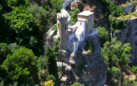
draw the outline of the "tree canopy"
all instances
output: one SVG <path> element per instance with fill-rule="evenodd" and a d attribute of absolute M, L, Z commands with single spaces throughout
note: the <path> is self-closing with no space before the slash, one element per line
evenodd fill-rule
<path fill-rule="evenodd" d="M 56 12 L 60 12 L 60 10 L 63 6 L 64 0 L 50 0 L 51 5 L 52 7 Z"/>
<path fill-rule="evenodd" d="M 130 43 L 124 43 L 126 44 L 122 45 L 121 41 L 117 41 L 117 38 L 113 38 L 111 42 L 107 41 L 104 45 L 104 46 L 101 51 L 102 51 L 102 55 L 104 59 L 104 62 L 108 65 L 106 66 L 111 67 L 115 65 L 117 64 L 115 63 L 119 63 L 121 65 L 125 65 L 130 63 L 130 59 L 128 57 L 132 55 L 130 54 L 129 53 L 131 49 Z"/>
<path fill-rule="evenodd" d="M 99 37 L 100 37 L 101 47 L 103 47 L 104 43 L 107 41 L 109 41 L 109 35 L 108 31 L 105 31 L 107 30 L 103 27 L 98 27 L 98 29 L 97 29 Z"/>
<path fill-rule="evenodd" d="M 14 55 L 8 55 L 6 60 L 2 63 L 1 67 L 6 71 L 7 76 L 6 77 L 2 77 L 6 80 L 8 80 L 3 82 L 7 82 L 7 83 L 12 81 L 17 82 L 18 82 L 18 84 L 26 86 L 28 85 L 32 86 L 34 85 L 33 78 L 36 78 L 37 74 L 37 70 L 36 66 L 37 56 L 35 56 L 33 52 L 31 52 L 33 51 L 24 47 L 20 47 L 20 48 L 15 50 L 13 54 Z"/>

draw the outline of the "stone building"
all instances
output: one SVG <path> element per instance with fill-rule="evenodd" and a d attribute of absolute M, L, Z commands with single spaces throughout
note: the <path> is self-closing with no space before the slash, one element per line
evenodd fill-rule
<path fill-rule="evenodd" d="M 73 52 L 76 52 L 77 51 L 79 46 L 84 40 L 86 35 L 91 33 L 93 30 L 93 29 L 94 13 L 89 11 L 84 11 L 78 14 L 78 19 L 76 23 L 72 26 L 67 26 L 69 25 L 68 22 L 68 15 L 64 13 L 58 13 L 57 16 L 57 29 L 58 31 L 56 36 L 54 36 L 54 40 L 55 39 L 58 37 L 60 37 L 60 49 L 65 50 L 69 50 Z"/>

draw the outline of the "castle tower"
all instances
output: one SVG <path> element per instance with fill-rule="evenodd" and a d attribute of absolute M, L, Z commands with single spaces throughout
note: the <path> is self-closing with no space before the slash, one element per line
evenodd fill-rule
<path fill-rule="evenodd" d="M 58 31 L 57 34 L 60 38 L 60 49 L 66 50 L 67 48 L 68 32 L 68 16 L 65 14 L 58 13 L 57 16 L 57 27 Z"/>
<path fill-rule="evenodd" d="M 86 21 L 86 34 L 87 34 L 93 31 L 94 17 L 94 12 L 86 11 L 84 11 L 78 14 L 78 20 L 81 21 Z"/>

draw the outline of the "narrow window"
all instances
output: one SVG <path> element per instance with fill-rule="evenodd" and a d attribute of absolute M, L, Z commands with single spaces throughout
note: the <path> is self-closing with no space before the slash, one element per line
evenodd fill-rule
<path fill-rule="evenodd" d="M 66 23 L 65 25 L 65 31 L 66 29 Z"/>
<path fill-rule="evenodd" d="M 60 29 L 59 24 L 58 25 L 58 29 Z"/>

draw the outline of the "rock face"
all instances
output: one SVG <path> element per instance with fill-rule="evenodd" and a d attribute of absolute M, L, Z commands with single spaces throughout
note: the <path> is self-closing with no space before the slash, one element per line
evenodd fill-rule
<path fill-rule="evenodd" d="M 135 7 L 136 4 L 131 4 L 133 5 L 129 5 L 126 7 L 124 9 L 126 13 L 126 14 L 130 12 L 132 12 Z"/>
<path fill-rule="evenodd" d="M 79 51 L 78 52 L 74 54 L 69 57 L 71 61 L 74 61 L 72 65 L 72 67 L 73 73 L 76 78 L 76 80 L 80 79 L 81 83 L 83 83 L 87 86 L 104 86 L 105 82 L 106 82 L 107 74 L 107 67 L 103 60 L 102 56 L 101 55 L 101 51 L 99 37 L 96 33 L 95 33 L 88 35 L 86 38 L 86 40 L 88 40 L 92 42 L 95 48 L 95 51 L 92 53 L 88 53 L 87 51 L 83 51 L 79 49 Z"/>
<path fill-rule="evenodd" d="M 121 30 L 115 31 L 114 37 L 117 37 L 118 39 L 118 40 L 122 41 L 123 45 L 125 43 L 130 43 L 132 48 L 131 52 L 132 56 L 130 57 L 129 57 L 131 61 L 131 63 L 136 63 L 137 61 L 137 52 L 136 54 L 137 50 L 137 17 L 133 18 L 131 18 L 127 21 L 126 26 L 127 27 Z"/>
<path fill-rule="evenodd" d="M 73 10 L 75 8 L 79 8 L 80 11 L 83 11 L 83 7 L 82 2 L 76 1 L 72 1 L 74 2 L 71 2 L 70 6 L 70 10 Z"/>

